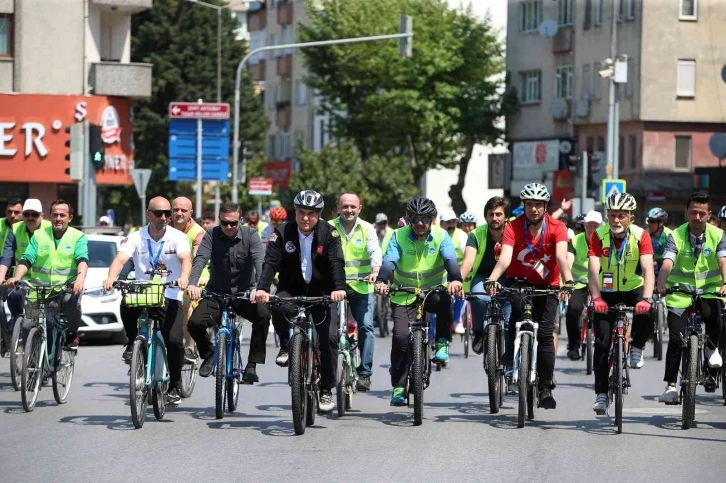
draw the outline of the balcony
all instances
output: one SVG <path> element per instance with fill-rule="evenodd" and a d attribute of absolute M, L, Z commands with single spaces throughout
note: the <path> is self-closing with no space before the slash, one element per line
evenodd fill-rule
<path fill-rule="evenodd" d="M 92 3 L 100 7 L 106 7 L 109 9 L 119 12 L 125 13 L 130 15 L 138 13 L 152 8 L 153 0 L 91 0 Z"/>
<path fill-rule="evenodd" d="M 290 101 L 277 102 L 276 121 L 276 125 L 280 128 L 289 128 L 291 123 L 291 116 L 292 110 Z"/>
<path fill-rule="evenodd" d="M 282 26 L 289 25 L 293 23 L 293 4 L 290 2 L 286 2 L 284 3 L 280 3 L 277 10 L 277 23 Z"/>
<path fill-rule="evenodd" d="M 266 15 L 267 11 L 265 9 L 261 9 L 253 12 L 248 12 L 247 20 L 248 30 L 251 33 L 257 32 L 266 29 Z"/>
<path fill-rule="evenodd" d="M 152 64 L 138 63 L 97 62 L 92 64 L 90 72 L 90 83 L 94 95 L 103 95 L 136 98 L 146 98 L 151 97 L 152 73 Z"/>
<path fill-rule="evenodd" d="M 571 26 L 564 26 L 559 29 L 553 38 L 552 49 L 552 53 L 568 53 L 572 52 L 572 48 L 573 42 L 574 32 Z"/>
<path fill-rule="evenodd" d="M 277 57 L 277 61 L 276 72 L 278 76 L 283 77 L 288 77 L 292 76 L 293 62 L 293 56 L 290 54 Z"/>
<path fill-rule="evenodd" d="M 264 82 L 265 78 L 266 65 L 266 61 L 264 59 L 253 65 L 249 66 L 249 71 L 252 75 L 253 81 L 258 82 Z"/>

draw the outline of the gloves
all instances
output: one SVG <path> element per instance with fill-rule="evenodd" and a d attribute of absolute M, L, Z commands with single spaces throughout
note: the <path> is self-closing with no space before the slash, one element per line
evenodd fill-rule
<path fill-rule="evenodd" d="M 575 282 L 571 280 L 572 281 L 566 281 L 564 285 L 560 287 L 560 293 L 559 291 L 560 296 L 567 295 L 565 296 L 570 296 L 574 293 Z"/>
<path fill-rule="evenodd" d="M 608 309 L 608 305 L 607 304 L 602 297 L 598 297 L 593 301 L 594 307 L 594 309 L 596 313 L 607 313 Z"/>
<path fill-rule="evenodd" d="M 651 303 L 647 300 L 643 299 L 636 304 L 635 309 L 635 313 L 638 314 L 647 314 L 651 309 Z"/>
<path fill-rule="evenodd" d="M 499 291 L 501 288 L 501 284 L 495 280 L 487 279 L 484 282 L 484 287 L 486 291 Z"/>

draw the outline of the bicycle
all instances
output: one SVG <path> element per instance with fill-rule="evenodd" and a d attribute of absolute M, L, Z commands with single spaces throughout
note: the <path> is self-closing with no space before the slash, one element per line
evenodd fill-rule
<path fill-rule="evenodd" d="M 657 294 L 654 294 L 654 307 L 652 315 L 655 320 L 653 332 L 651 336 L 654 344 L 654 358 L 660 361 L 663 359 L 663 350 L 666 322 L 666 313 L 665 300 Z"/>
<path fill-rule="evenodd" d="M 608 382 L 608 397 L 615 406 L 615 419 L 614 423 L 617 427 L 617 434 L 622 433 L 624 396 L 628 393 L 628 389 L 631 385 L 629 376 L 628 349 L 627 337 L 629 325 L 628 314 L 634 314 L 634 307 L 620 303 L 608 308 L 608 313 L 615 315 L 612 331 L 611 344 L 608 362 L 609 375 Z"/>
<path fill-rule="evenodd" d="M 300 296 L 288 297 L 270 296 L 271 303 L 281 305 L 289 302 L 297 308 L 297 314 L 290 322 L 290 347 L 288 381 L 291 388 L 292 411 L 294 430 L 297 435 L 304 434 L 306 427 L 314 424 L 319 403 L 320 355 L 318 343 L 318 335 L 308 309 L 318 305 L 328 305 L 332 302 L 329 296 L 311 297 Z"/>
<path fill-rule="evenodd" d="M 388 322 L 391 316 L 390 300 L 388 296 L 377 294 L 375 296 L 375 321 L 378 326 L 380 337 L 384 338 L 390 334 L 388 326 Z"/>
<path fill-rule="evenodd" d="M 117 281 L 112 285 L 121 291 L 127 306 L 143 308 L 138 320 L 138 335 L 134 341 L 131 362 L 129 391 L 131 416 L 134 427 L 139 430 L 145 422 L 148 402 L 151 398 L 155 419 L 160 420 L 164 417 L 166 409 L 166 398 L 170 381 L 166 348 L 160 325 L 163 321 L 158 313 L 152 313 L 149 309 L 155 308 L 162 309 L 167 305 L 164 294 L 165 288 L 176 286 L 176 282 L 159 283 L 151 281 L 137 281 Z"/>
<path fill-rule="evenodd" d="M 10 346 L 10 373 L 12 386 L 15 391 L 21 391 L 21 384 L 24 349 L 24 344 L 22 338 L 22 325 L 23 317 L 19 316 L 14 321 Z"/>
<path fill-rule="evenodd" d="M 469 357 L 469 353 L 471 342 L 472 318 L 471 307 L 467 299 L 463 308 L 462 313 L 462 323 L 465 331 L 464 334 L 461 334 L 461 338 L 464 344 L 464 357 L 467 358 Z"/>
<path fill-rule="evenodd" d="M 588 295 L 587 303 L 582 313 L 580 326 L 581 328 L 581 344 L 580 357 L 586 361 L 586 374 L 591 375 L 593 371 L 594 337 L 593 323 L 594 317 L 594 302 L 591 296 Z"/>
<path fill-rule="evenodd" d="M 483 342 L 485 349 L 483 353 L 483 366 L 487 376 L 490 410 L 491 414 L 497 414 L 503 403 L 503 398 L 506 391 L 506 367 L 501 363 L 506 345 L 504 313 L 498 300 L 492 297 L 487 307 L 487 324 L 485 328 Z M 489 295 L 485 292 L 477 293 L 472 292 L 467 295 L 467 299 L 482 295 Z"/>
<path fill-rule="evenodd" d="M 50 285 L 35 285 L 22 279 L 17 285 L 26 287 L 30 291 L 35 291 L 36 301 L 28 300 L 28 318 L 37 320 L 37 324 L 31 328 L 27 335 L 23 357 L 21 384 L 21 397 L 24 410 L 29 413 L 34 410 L 43 379 L 51 376 L 54 398 L 58 404 L 64 404 L 67 400 L 73 378 L 76 350 L 65 350 L 65 340 L 68 324 L 63 309 L 62 303 L 58 303 L 58 311 L 55 317 L 49 332 L 47 311 L 53 309 L 50 301 L 68 293 L 74 282 L 63 282 Z M 17 319 L 16 326 L 22 325 L 21 319 Z"/>
<path fill-rule="evenodd" d="M 214 351 L 215 397 L 215 419 L 222 419 L 224 415 L 224 409 L 226 404 L 230 413 L 236 410 L 239 397 L 239 387 L 241 383 L 243 367 L 241 352 L 242 324 L 234 314 L 233 303 L 237 300 L 249 300 L 249 292 L 233 294 L 219 294 L 206 290 L 202 290 L 202 298 L 208 298 L 216 301 L 222 309 L 215 338 Z"/>
<path fill-rule="evenodd" d="M 357 324 L 355 321 L 349 322 L 347 303 L 344 301 L 339 303 L 338 308 L 339 312 L 338 335 L 339 342 L 338 347 L 338 361 L 336 379 L 336 404 L 339 417 L 343 417 L 347 409 L 352 409 L 353 400 L 353 396 L 357 389 L 358 374 L 357 369 L 361 363 L 360 354 L 358 350 Z"/>

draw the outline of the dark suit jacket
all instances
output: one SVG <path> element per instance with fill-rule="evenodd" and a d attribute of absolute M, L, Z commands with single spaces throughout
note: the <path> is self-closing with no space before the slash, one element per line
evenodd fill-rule
<path fill-rule="evenodd" d="M 341 243 L 338 233 L 333 226 L 321 219 L 315 227 L 312 245 L 312 274 L 310 283 L 306 283 L 302 275 L 299 235 L 297 223 L 293 220 L 278 226 L 270 237 L 266 251 L 260 279 L 258 285 L 258 289 L 269 292 L 275 274 L 279 273 L 278 291 L 284 291 L 294 295 L 320 296 L 338 290 L 346 290 L 346 284 L 344 266 L 344 257 Z"/>

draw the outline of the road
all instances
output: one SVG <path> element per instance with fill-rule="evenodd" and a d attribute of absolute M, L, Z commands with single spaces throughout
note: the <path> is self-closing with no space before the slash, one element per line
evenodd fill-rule
<path fill-rule="evenodd" d="M 335 415 L 319 417 L 303 436 L 294 436 L 290 417 L 290 395 L 285 371 L 274 365 L 275 348 L 268 344 L 268 364 L 258 369 L 262 383 L 243 387 L 238 411 L 219 421 L 213 418 L 213 379 L 200 379 L 193 396 L 178 408 L 168 410 L 164 421 L 156 421 L 150 411 L 144 428 L 134 431 L 129 418 L 127 367 L 120 362 L 121 346 L 82 345 L 68 404 L 56 406 L 50 388 L 42 389 L 35 412 L 26 414 L 10 384 L 6 359 L 0 360 L 0 429 L 4 443 L 0 454 L 1 482 L 67 481 L 124 481 L 151 478 L 182 482 L 215 481 L 425 481 L 506 481 L 579 482 L 595 478 L 604 481 L 664 482 L 706 479 L 720 482 L 726 468 L 726 409 L 719 393 L 708 395 L 699 390 L 696 429 L 680 430 L 680 407 L 666 407 L 655 402 L 662 389 L 662 363 L 649 358 L 643 369 L 632 372 L 633 387 L 626 399 L 624 433 L 616 436 L 609 417 L 596 417 L 590 408 L 594 400 L 591 377 L 584 374 L 583 363 L 567 361 L 562 355 L 565 340 L 561 341 L 557 365 L 556 411 L 538 410 L 537 417 L 520 430 L 515 425 L 516 397 L 507 397 L 502 411 L 495 416 L 489 413 L 484 374 L 479 357 L 462 358 L 462 343 L 454 341 L 450 366 L 433 376 L 432 386 L 426 391 L 425 420 L 421 427 L 412 427 L 412 409 L 389 407 L 390 388 L 387 370 L 391 339 L 377 339 L 372 392 L 356 395 L 355 410 L 341 420 Z"/>

